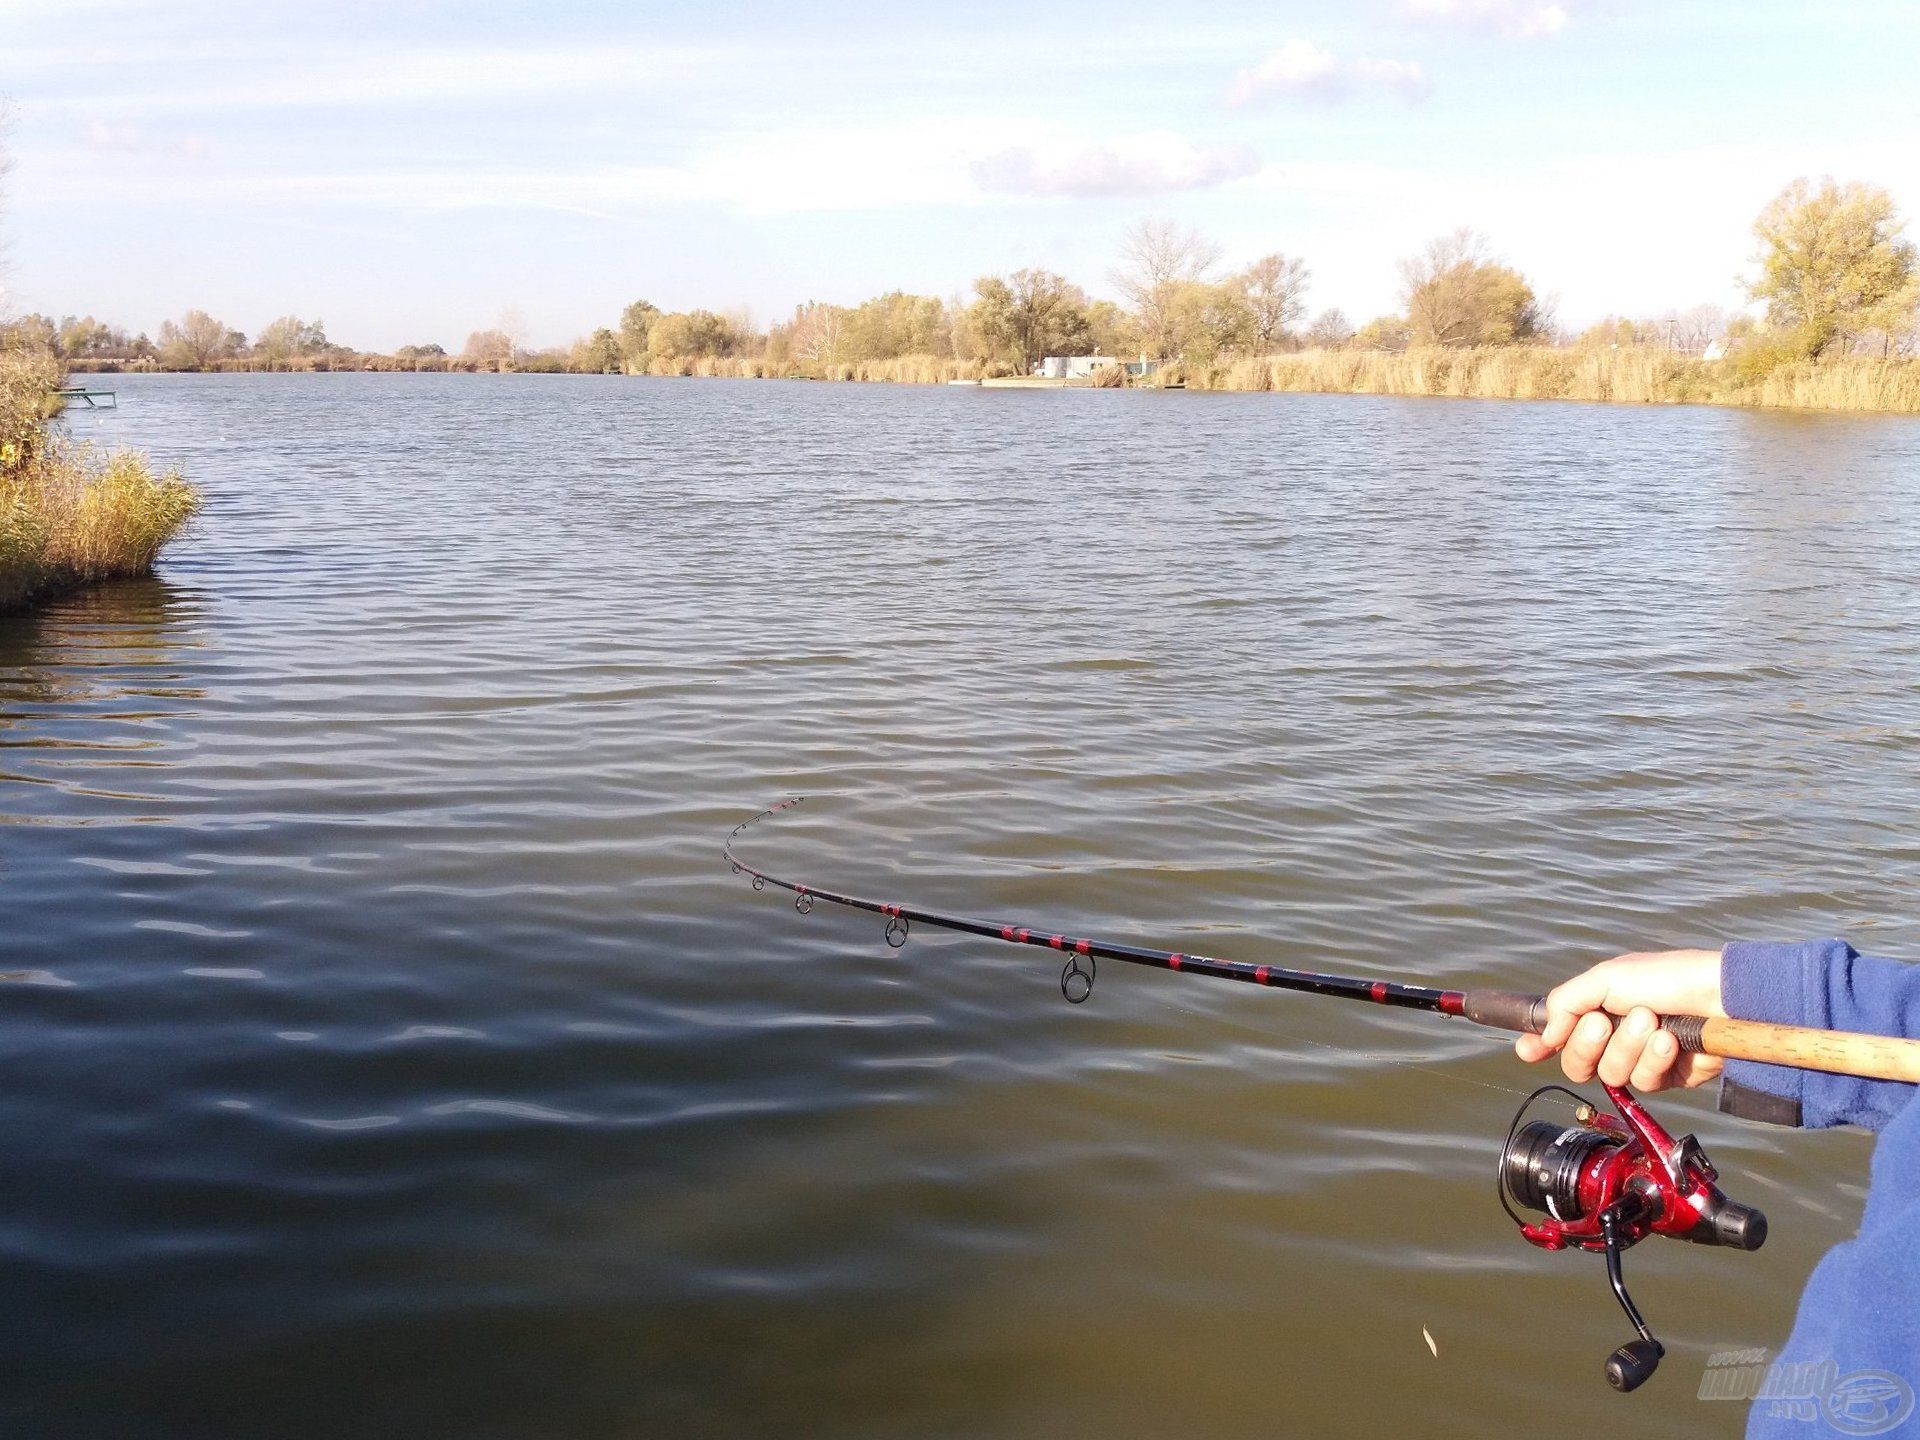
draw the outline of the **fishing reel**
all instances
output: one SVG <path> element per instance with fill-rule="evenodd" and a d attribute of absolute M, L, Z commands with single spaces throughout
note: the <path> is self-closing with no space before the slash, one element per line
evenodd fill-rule
<path fill-rule="evenodd" d="M 1606 1113 L 1565 1087 L 1550 1084 L 1532 1093 L 1514 1116 L 1501 1156 L 1497 1181 L 1501 1202 L 1528 1242 L 1547 1250 L 1577 1249 L 1604 1254 L 1610 1286 L 1638 1335 L 1609 1355 L 1604 1368 L 1608 1383 L 1621 1392 L 1633 1391 L 1654 1373 L 1664 1352 L 1629 1295 L 1622 1275 L 1621 1252 L 1654 1234 L 1705 1244 L 1755 1251 L 1766 1241 L 1767 1221 L 1761 1211 L 1728 1199 L 1716 1185 L 1717 1173 L 1693 1135 L 1674 1140 L 1624 1087 L 1603 1086 L 1615 1113 Z M 1556 1092 L 1575 1101 L 1574 1124 L 1525 1117 L 1542 1097 Z M 1529 1221 L 1516 1206 L 1547 1217 Z"/>

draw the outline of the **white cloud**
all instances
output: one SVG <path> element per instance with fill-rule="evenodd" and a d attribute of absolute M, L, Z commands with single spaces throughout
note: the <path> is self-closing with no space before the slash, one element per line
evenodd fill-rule
<path fill-rule="evenodd" d="M 84 128 L 82 134 L 83 143 L 90 149 L 101 151 L 137 151 L 141 146 L 143 137 L 139 127 L 128 124 L 116 125 L 97 119 L 88 123 Z"/>
<path fill-rule="evenodd" d="M 1088 197 L 1140 195 L 1210 188 L 1254 173 L 1261 163 L 1253 152 L 1242 146 L 1200 146 L 1174 134 L 1151 132 L 1099 144 L 1015 145 L 974 162 L 971 174 L 983 192 L 1029 196 Z"/>
<path fill-rule="evenodd" d="M 1256 65 L 1240 69 L 1229 86 L 1226 97 L 1228 105 L 1241 106 L 1275 96 L 1292 95 L 1323 99 L 1340 99 L 1361 87 L 1380 87 L 1411 95 L 1423 92 L 1428 84 L 1419 62 L 1381 58 L 1341 58 L 1302 38 L 1289 40 Z"/>
<path fill-rule="evenodd" d="M 197 134 L 190 134 L 178 139 L 161 139 L 149 136 L 140 126 L 129 123 L 113 123 L 95 118 L 82 128 L 81 139 L 86 148 L 96 152 L 134 154 L 170 154 L 190 158 L 205 155 L 207 148 L 205 140 Z"/>
<path fill-rule="evenodd" d="M 116 173 L 112 182 L 119 194 L 177 202 L 188 198 L 417 212 L 479 210 L 551 211 L 611 218 L 674 205 L 709 207 L 749 215 L 882 211 L 911 207 L 995 205 L 1019 197 L 1099 197 L 1199 191 L 1256 174 L 1263 162 L 1247 147 L 1197 144 L 1173 133 L 1151 132 L 1097 141 L 1084 134 L 1022 122 L 931 118 L 886 129 L 802 128 L 723 139 L 671 160 L 651 160 L 646 143 L 635 144 L 633 161 L 598 156 L 537 166 L 497 162 L 423 165 L 416 157 L 361 156 L 357 165 L 305 165 L 259 146 L 222 145 L 218 163 L 148 174 Z M 86 165 L 75 150 L 66 164 L 49 151 L 50 173 L 35 192 L 43 200 L 97 195 L 108 156 L 122 152 L 191 154 L 190 141 L 157 142 L 136 128 L 101 125 L 84 130 L 83 142 L 101 157 Z"/>
<path fill-rule="evenodd" d="M 355 206 L 397 212 L 500 210 L 555 211 L 611 218 L 670 205 L 709 206 L 751 215 L 886 210 L 910 206 L 976 204 L 985 197 L 972 172 L 982 154 L 1032 136 L 1032 128 L 1017 122 L 925 121 L 883 129 L 808 128 L 730 137 L 673 160 L 653 161 L 644 138 L 633 146 L 634 161 L 586 157 L 538 165 L 484 160 L 456 165 L 366 154 L 355 165 L 303 164 L 259 146 L 221 146 L 221 163 L 196 167 L 194 173 L 116 173 L 112 184 L 121 196 L 179 202 L 188 198 L 247 203 L 271 199 L 334 210 Z M 35 198 L 49 203 L 98 197 L 106 155 L 90 162 L 77 150 L 41 152 L 50 171 L 36 187 Z M 105 126 L 98 136 L 82 133 L 88 149 L 148 144 L 144 136 Z M 187 154 L 184 141 L 167 148 Z"/>
<path fill-rule="evenodd" d="M 429 111 L 476 103 L 495 110 L 531 101 L 629 96 L 639 88 L 670 86 L 689 91 L 705 78 L 743 64 L 740 49 L 722 44 L 701 45 L 565 42 L 518 45 L 373 45 L 339 41 L 265 48 L 240 44 L 224 51 L 204 51 L 197 42 L 186 48 L 167 47 L 145 57 L 121 56 L 118 64 L 75 73 L 46 56 L 28 54 L 21 66 L 44 72 L 33 108 L 42 111 L 96 106 L 103 92 L 112 94 L 117 107 L 150 118 L 186 115 L 209 117 L 236 113 Z"/>
<path fill-rule="evenodd" d="M 1572 17 L 1568 6 L 1556 0 L 1466 0 L 1404 0 L 1403 12 L 1411 18 L 1490 31 L 1518 38 L 1535 38 L 1558 33 L 1570 25 Z"/>

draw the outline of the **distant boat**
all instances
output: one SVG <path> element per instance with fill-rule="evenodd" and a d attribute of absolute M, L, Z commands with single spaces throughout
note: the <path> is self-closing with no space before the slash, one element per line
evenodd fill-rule
<path fill-rule="evenodd" d="M 981 383 L 978 379 L 949 379 L 946 384 L 952 386 L 978 387 Z"/>

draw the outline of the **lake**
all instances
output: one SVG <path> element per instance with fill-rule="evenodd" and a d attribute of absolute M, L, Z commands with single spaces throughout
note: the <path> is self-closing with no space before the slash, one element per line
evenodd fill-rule
<path fill-rule="evenodd" d="M 1871 1137 L 1768 1129 L 1715 1114 L 1709 1092 L 1655 1101 L 1655 1114 L 1701 1135 L 1733 1196 L 1768 1210 L 1773 1239 L 1755 1255 L 1649 1241 L 1625 1267 L 1668 1361 L 1631 1399 L 1606 1389 L 1600 1362 L 1629 1333 L 1595 1257 L 1532 1250 L 1495 1204 L 1493 1163 L 1513 1108 L 1540 1082 L 1492 1032 L 1434 1018 L 1108 964 L 1087 1005 L 1063 1003 L 1055 955 L 920 929 L 895 953 L 878 918 L 752 891 L 719 857 L 734 823 L 790 794 L 812 798 L 747 837 L 755 863 L 825 886 L 1148 945 L 1432 983 L 1538 989 L 1615 950 L 1845 933 L 1864 949 L 1919 959 L 1920 422 L 1883 418 L 1335 396 L 964 389 L 550 376 L 116 376 L 120 410 L 72 426 L 185 467 L 209 506 L 152 582 L 115 585 L 0 623 L 0 1394 L 0 1429 L 23 1436 L 1461 1436 L 1631 1424 L 1637 1435 L 1739 1434 L 1744 1407 L 1694 1398 L 1712 1353 L 1782 1342 L 1808 1269 L 1858 1222 Z"/>

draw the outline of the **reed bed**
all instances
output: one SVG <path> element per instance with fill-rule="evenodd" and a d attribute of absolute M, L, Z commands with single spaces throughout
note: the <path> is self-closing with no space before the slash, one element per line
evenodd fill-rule
<path fill-rule="evenodd" d="M 148 574 L 162 548 L 179 533 L 200 507 L 200 495 L 175 472 L 156 474 L 144 456 L 128 450 L 101 450 L 54 434 L 47 423 L 58 410 L 59 367 L 49 358 L 31 354 L 0 354 L 0 611 L 19 608 L 35 599 L 93 581 Z"/>
<path fill-rule="evenodd" d="M 1192 389 L 1313 392 L 1512 399 L 1554 399 L 1633 404 L 1689 403 L 1920 414 L 1920 360 L 1851 358 L 1790 363 L 1750 375 L 1735 361 L 1710 362 L 1649 347 L 1559 349 L 1519 346 L 1475 349 L 1419 349 L 1397 352 L 1338 350 L 1245 358 L 1220 366 L 1174 373 Z"/>
<path fill-rule="evenodd" d="M 646 370 L 650 375 L 713 378 L 805 379 L 851 382 L 918 384 L 939 384 L 958 379 L 978 379 L 987 374 L 1004 373 L 1004 367 L 992 367 L 975 360 L 960 360 L 925 354 L 913 354 L 890 358 L 848 362 L 747 357 L 652 357 Z"/>
<path fill-rule="evenodd" d="M 1226 391 L 1354 393 L 1422 397 L 1567 400 L 1630 404 L 1710 403 L 1722 405 L 1920 414 L 1920 358 L 1846 359 L 1756 364 L 1738 359 L 1709 362 L 1654 347 L 1510 347 L 1413 349 L 1408 351 L 1316 350 L 1261 357 L 1242 357 L 1208 367 L 1171 362 L 1145 380 L 1132 380 L 1117 368 L 1096 377 L 1095 386 L 1145 385 Z M 654 375 L 928 384 L 1006 375 L 1008 367 L 930 355 L 908 355 L 890 359 L 833 363 L 753 357 L 655 357 L 648 369 Z"/>

